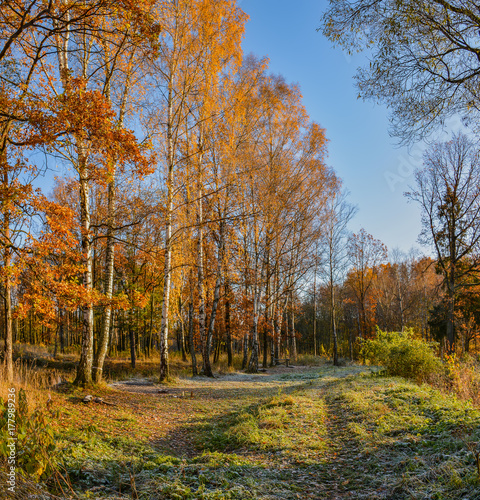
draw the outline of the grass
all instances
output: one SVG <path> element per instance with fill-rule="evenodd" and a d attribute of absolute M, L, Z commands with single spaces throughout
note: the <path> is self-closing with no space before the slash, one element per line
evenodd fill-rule
<path fill-rule="evenodd" d="M 480 440 L 480 412 L 469 404 L 452 397 L 447 397 L 429 386 L 420 386 L 397 378 L 371 378 L 361 377 L 342 384 L 342 389 L 331 400 L 350 409 L 345 432 L 350 438 L 350 442 L 356 443 L 354 450 L 369 458 L 370 463 L 390 472 L 382 477 L 383 484 L 390 483 L 400 498 L 432 498 L 437 499 L 480 498 L 480 484 L 474 455 L 469 449 L 469 444 L 477 447 Z"/>
<path fill-rule="evenodd" d="M 320 452 L 325 449 L 327 438 L 324 422 L 326 417 L 323 401 L 311 399 L 306 392 L 296 393 L 289 395 L 278 395 L 269 399 L 263 403 L 229 414 L 217 421 L 209 422 L 198 433 L 198 445 L 206 450 L 227 452 L 235 449 L 252 450 L 260 450 L 290 457 L 303 463 L 307 460 L 317 460 Z"/>
<path fill-rule="evenodd" d="M 53 424 L 62 465 L 61 472 L 71 485 L 63 483 L 64 495 L 53 480 L 47 481 L 47 486 L 61 498 L 68 498 L 71 487 L 77 497 L 83 499 L 295 499 L 436 499 L 480 498 L 480 485 L 475 455 L 480 439 L 480 411 L 470 403 L 447 396 L 429 386 L 420 386 L 400 378 L 382 377 L 368 367 L 350 366 L 338 368 L 326 364 L 301 368 L 276 368 L 255 376 L 226 370 L 218 379 L 182 377 L 180 359 L 174 385 L 167 385 L 160 395 L 154 385 L 131 393 L 104 385 L 86 391 L 66 385 L 59 391 L 51 391 L 53 408 L 59 410 L 59 417 Z M 116 405 L 82 404 L 82 400 L 88 391 Z M 125 361 L 115 364 L 112 379 L 122 376 Z M 31 397 L 41 404 L 46 392 L 39 386 Z M 135 377 L 148 376 L 149 362 L 136 371 Z"/>

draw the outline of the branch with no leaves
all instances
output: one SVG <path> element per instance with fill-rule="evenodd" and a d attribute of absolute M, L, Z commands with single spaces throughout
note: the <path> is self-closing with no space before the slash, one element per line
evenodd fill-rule
<path fill-rule="evenodd" d="M 108 402 L 104 400 L 105 399 L 99 397 L 95 397 L 91 395 L 87 395 L 83 398 L 82 402 L 86 404 L 90 403 L 91 402 L 113 406 L 118 406 L 114 403 Z"/>

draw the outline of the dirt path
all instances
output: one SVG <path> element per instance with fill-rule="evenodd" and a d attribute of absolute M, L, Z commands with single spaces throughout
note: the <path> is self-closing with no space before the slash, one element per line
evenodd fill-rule
<path fill-rule="evenodd" d="M 366 454 L 349 426 L 355 421 L 355 417 L 344 400 L 335 394 L 336 383 L 332 382 L 323 387 L 320 394 L 326 402 L 327 414 L 326 428 L 331 444 L 329 465 L 325 469 L 325 475 L 323 482 L 332 500 L 337 500 L 346 498 L 365 499 L 371 500 L 383 498 L 374 491 L 380 488 L 375 469 L 375 458 Z M 370 478 L 369 482 L 365 485 L 365 478 Z"/>
<path fill-rule="evenodd" d="M 253 472 L 273 494 L 266 493 L 257 497 L 262 499 L 293 498 L 340 500 L 346 498 L 377 498 L 370 496 L 353 496 L 355 491 L 362 491 L 364 475 L 356 479 L 359 463 L 363 458 L 354 441 L 347 431 L 348 422 L 351 417 L 342 402 L 334 397 L 336 383 L 341 379 L 365 371 L 364 367 L 355 366 L 343 368 L 325 367 L 321 370 L 308 367 L 297 366 L 289 368 L 277 367 L 264 373 L 253 374 L 237 373 L 217 376 L 214 380 L 203 377 L 181 379 L 174 385 L 165 386 L 146 379 L 134 379 L 112 383 L 111 388 L 129 398 L 141 395 L 165 407 L 170 423 L 161 431 L 157 429 L 152 437 L 158 447 L 175 455 L 190 458 L 200 455 L 203 451 L 196 442 L 195 429 L 200 422 L 217 418 L 281 393 L 287 394 L 305 390 L 315 394 L 314 398 L 326 401 L 328 438 L 330 443 L 326 455 L 319 456 L 318 464 L 307 466 L 300 464 L 296 458 L 282 456 L 282 454 L 245 451 L 241 453 L 263 464 L 263 468 L 257 472 Z"/>

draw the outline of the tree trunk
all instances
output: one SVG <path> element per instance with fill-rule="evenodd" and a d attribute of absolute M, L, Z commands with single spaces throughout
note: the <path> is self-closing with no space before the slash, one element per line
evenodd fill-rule
<path fill-rule="evenodd" d="M 297 347 L 295 329 L 295 312 L 293 308 L 293 303 L 292 303 L 291 324 L 291 356 L 294 361 L 297 361 Z"/>
<path fill-rule="evenodd" d="M 338 344 L 337 333 L 335 312 L 335 299 L 334 288 L 332 284 L 331 291 L 331 314 L 332 322 L 333 344 L 333 362 L 334 366 L 338 366 Z"/>
<path fill-rule="evenodd" d="M 248 359 L 249 339 L 249 335 L 247 331 L 244 335 L 243 342 L 243 351 L 242 366 L 242 370 L 246 369 L 248 364 Z"/>
<path fill-rule="evenodd" d="M 133 327 L 132 314 L 130 314 L 129 329 L 130 350 L 131 358 L 131 365 L 132 369 L 135 369 L 136 365 L 136 346 L 135 331 Z M 131 312 L 133 309 L 132 307 Z"/>
<path fill-rule="evenodd" d="M 338 366 L 338 343 L 337 338 L 336 319 L 335 314 L 336 310 L 335 291 L 333 276 L 333 266 L 334 265 L 330 264 L 330 304 L 332 325 L 333 343 L 333 362 L 334 366 Z"/>
<path fill-rule="evenodd" d="M 228 282 L 225 285 L 225 294 L 226 298 L 225 309 L 225 323 L 226 337 L 227 359 L 227 366 L 232 368 L 233 364 L 232 344 L 231 329 L 230 308 L 229 287 Z"/>
<path fill-rule="evenodd" d="M 213 364 L 217 363 L 220 355 L 221 347 L 221 343 L 222 343 L 218 338 L 216 342 L 215 341 L 214 357 Z"/>
<path fill-rule="evenodd" d="M 83 284 L 88 294 L 91 294 L 93 286 L 92 279 L 93 262 L 92 255 L 92 245 L 90 232 L 91 228 L 90 195 L 88 181 L 88 175 L 86 171 L 86 159 L 83 154 L 79 154 L 80 196 L 81 228 L 82 229 L 82 248 L 85 265 L 85 270 L 83 274 Z M 88 302 L 82 306 L 82 340 L 80 360 L 77 369 L 77 373 L 74 385 L 88 385 L 92 383 L 93 349 L 93 308 L 90 297 Z"/>
<path fill-rule="evenodd" d="M 183 319 L 181 321 L 181 337 L 180 339 L 181 347 L 182 361 L 186 362 L 187 360 L 186 346 L 185 331 L 185 327 Z"/>
<path fill-rule="evenodd" d="M 116 202 L 115 171 L 113 177 L 108 186 L 107 226 L 106 253 L 106 262 L 105 297 L 109 302 L 113 295 L 114 272 L 115 250 L 114 230 Z M 94 382 L 99 383 L 102 379 L 103 366 L 108 348 L 110 333 L 112 310 L 111 304 L 107 302 L 104 312 L 98 347 L 94 362 L 93 373 Z"/>
<path fill-rule="evenodd" d="M 198 271 L 197 278 L 198 282 L 199 304 L 198 318 L 200 339 L 202 348 L 202 373 L 208 376 L 213 376 L 210 361 L 210 347 L 207 342 L 206 331 L 205 295 L 204 287 L 203 252 L 203 208 L 202 191 L 200 187 L 199 191 L 198 210 L 197 218 L 198 230 L 198 246 L 197 259 Z"/>
<path fill-rule="evenodd" d="M 193 318 L 194 311 L 193 298 L 192 296 L 189 306 L 189 313 L 188 334 L 189 348 L 191 357 L 192 365 L 192 376 L 197 376 L 197 363 L 196 358 L 194 340 L 193 335 L 194 331 Z"/>
<path fill-rule="evenodd" d="M 452 279 L 448 284 L 448 292 L 447 301 L 448 299 L 446 334 L 446 339 L 447 343 L 446 347 L 447 353 L 453 353 L 455 350 L 455 327 L 454 323 L 455 315 L 455 285 Z"/>
<path fill-rule="evenodd" d="M 3 223 L 3 260 L 5 275 L 3 284 L 4 300 L 5 341 L 5 358 L 4 362 L 5 368 L 5 376 L 8 383 L 12 383 L 14 375 L 13 364 L 13 332 L 11 300 L 11 287 L 10 268 L 11 264 L 10 219 L 10 212 L 7 200 L 2 201 Z M 2 180 L 4 192 L 8 194 L 8 188 L 9 182 L 5 154 L 1 155 L 4 171 Z"/>
<path fill-rule="evenodd" d="M 207 335 L 207 353 L 210 353 L 210 347 L 211 347 L 218 304 L 220 299 L 220 294 L 222 278 L 222 269 L 224 241 L 224 232 L 223 221 L 220 225 L 217 259 L 217 274 L 214 292 L 214 296 Z M 204 373 L 206 376 L 213 377 L 212 369 L 208 361 L 208 365 L 204 363 Z M 208 360 L 209 362 L 209 355 Z"/>
<path fill-rule="evenodd" d="M 316 268 L 315 270 L 314 283 L 314 287 L 313 302 L 314 300 L 313 309 L 313 335 L 314 353 L 315 358 L 317 355 L 317 307 L 316 286 Z"/>
<path fill-rule="evenodd" d="M 287 315 L 287 326 L 289 341 L 287 342 L 289 345 L 289 357 L 295 361 L 297 360 L 297 352 L 295 330 L 295 317 L 293 296 L 293 292 L 290 292 L 290 306 L 291 310 L 290 317 L 290 322 Z"/>
<path fill-rule="evenodd" d="M 281 331 L 282 325 L 282 318 L 283 316 L 280 310 L 279 304 L 276 309 L 274 325 L 275 333 L 274 351 L 274 355 L 272 361 L 272 366 L 277 365 L 280 357 Z"/>
<path fill-rule="evenodd" d="M 172 127 L 173 113 L 172 105 L 173 101 L 173 82 L 170 78 L 168 93 L 167 120 L 167 176 L 166 183 L 167 195 L 166 218 L 165 243 L 164 280 L 161 326 L 160 331 L 160 382 L 169 378 L 169 371 L 168 340 L 169 328 L 169 307 L 171 280 L 172 238 L 173 200 L 173 176 L 174 162 L 173 129 Z"/>
<path fill-rule="evenodd" d="M 248 373 L 258 373 L 259 352 L 258 329 L 258 320 L 259 298 L 258 286 L 255 283 L 254 292 L 253 318 L 252 333 L 252 350 L 250 358 L 248 365 Z"/>
<path fill-rule="evenodd" d="M 149 335 L 148 346 L 149 358 L 151 354 L 153 347 L 153 326 L 154 304 L 154 290 L 153 288 L 151 293 L 150 308 L 150 312 L 149 331 Z"/>
<path fill-rule="evenodd" d="M 9 276 L 7 275 L 4 281 L 4 303 L 5 325 L 5 375 L 8 383 L 12 383 L 14 378 L 13 359 L 13 327 L 12 318 L 11 295 L 11 281 Z M 9 269 L 11 261 L 10 249 L 6 248 L 4 255 L 4 261 L 5 269 Z"/>
<path fill-rule="evenodd" d="M 264 317 L 263 338 L 263 353 L 262 368 L 267 368 L 268 358 L 268 327 L 270 319 L 271 307 L 271 300 L 270 265 L 270 235 L 267 236 L 266 261 L 265 267 L 266 269 L 266 274 L 265 295 L 267 304 L 266 304 Z"/>
<path fill-rule="evenodd" d="M 64 326 L 64 319 L 65 315 L 64 310 L 60 309 L 59 314 L 60 327 L 59 332 L 60 350 L 61 354 L 64 354 L 65 341 Z"/>

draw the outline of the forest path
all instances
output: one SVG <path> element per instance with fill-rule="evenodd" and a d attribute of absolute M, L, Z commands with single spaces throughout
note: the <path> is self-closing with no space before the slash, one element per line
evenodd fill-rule
<path fill-rule="evenodd" d="M 291 451 L 288 440 L 296 438 L 291 436 L 276 450 L 274 445 L 266 450 L 236 449 L 237 454 L 263 466 L 250 473 L 264 485 L 254 498 L 270 499 L 281 498 L 289 499 L 308 498 L 318 499 L 373 498 L 369 487 L 365 492 L 364 475 L 358 476 L 360 452 L 354 438 L 346 433 L 347 423 L 352 418 L 345 405 L 335 398 L 335 388 L 340 380 L 372 370 L 361 366 L 336 367 L 326 365 L 320 368 L 300 366 L 270 368 L 265 372 L 250 374 L 240 372 L 217 376 L 213 379 L 204 377 L 186 378 L 179 379 L 174 385 L 164 385 L 140 378 L 111 383 L 112 388 L 123 393 L 147 395 L 162 402 L 168 409 L 169 422 L 175 424 L 162 427 L 165 432 L 154 432 L 151 437 L 156 446 L 165 451 L 180 457 L 192 458 L 200 456 L 206 450 L 198 438 L 199 430 L 205 424 L 246 409 L 251 413 L 263 402 L 280 394 L 301 394 L 324 405 L 326 412 L 315 425 L 327 429 L 324 449 L 308 453 L 308 460 L 304 460 L 304 451 L 298 447 Z M 311 431 L 298 415 L 296 421 L 289 422 L 289 426 L 302 426 Z M 361 485 L 365 494 L 358 496 L 353 492 Z"/>
<path fill-rule="evenodd" d="M 322 386 L 319 395 L 325 400 L 327 417 L 325 423 L 329 440 L 329 452 L 323 470 L 323 483 L 328 493 L 325 497 L 333 500 L 348 499 L 362 499 L 369 500 L 391 498 L 382 494 L 382 472 L 378 462 L 376 454 L 372 453 L 365 449 L 358 436 L 352 429 L 356 423 L 364 421 L 364 415 L 357 415 L 338 390 L 340 380 L 334 380 Z"/>
<path fill-rule="evenodd" d="M 83 390 L 53 394 L 54 406 L 64 407 L 57 424 L 67 458 L 66 467 L 79 498 L 159 500 L 309 500 L 408 500 L 471 500 L 480 499 L 480 483 L 472 455 L 466 447 L 467 440 L 480 443 L 480 410 L 426 386 L 419 386 L 401 379 L 369 375 L 375 369 L 359 366 L 335 368 L 331 364 L 317 367 L 277 367 L 257 374 L 233 373 L 210 379 L 204 377 L 180 378 L 174 384 L 166 385 L 139 378 L 116 382 L 94 394 L 114 405 L 83 404 Z M 464 435 L 458 436 L 458 429 L 465 429 Z"/>

